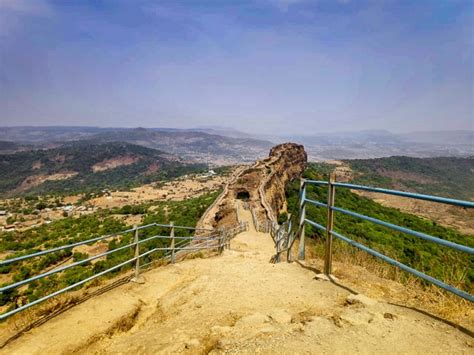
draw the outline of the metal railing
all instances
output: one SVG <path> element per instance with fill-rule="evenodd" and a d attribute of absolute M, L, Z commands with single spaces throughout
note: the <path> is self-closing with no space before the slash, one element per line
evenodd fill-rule
<path fill-rule="evenodd" d="M 324 272 L 326 275 L 330 275 L 332 271 L 332 260 L 333 236 L 384 261 L 418 277 L 443 289 L 474 303 L 474 296 L 453 286 L 447 284 L 435 278 L 402 263 L 349 238 L 338 232 L 334 231 L 334 212 L 340 213 L 386 227 L 393 230 L 400 232 L 462 252 L 474 255 L 474 248 L 410 229 L 345 209 L 335 206 L 335 197 L 336 187 L 349 189 L 366 191 L 399 196 L 415 199 L 440 203 L 467 208 L 474 208 L 474 202 L 453 199 L 415 193 L 344 183 L 335 182 L 333 175 L 328 181 L 301 179 L 299 202 L 299 224 L 297 233 L 299 238 L 299 242 L 298 259 L 304 260 L 305 256 L 305 224 L 308 224 L 326 233 L 325 249 Z M 310 204 L 327 209 L 327 220 L 325 226 L 306 218 L 306 204 Z M 325 203 L 311 199 L 306 197 L 307 190 L 306 189 L 308 185 L 327 186 L 327 202 Z"/>
<path fill-rule="evenodd" d="M 255 226 L 256 231 L 264 233 L 269 233 L 272 238 L 274 242 L 275 248 L 275 254 L 271 257 L 270 262 L 273 263 L 277 263 L 281 261 L 281 254 L 287 251 L 287 261 L 291 261 L 291 248 L 295 240 L 295 233 L 292 233 L 292 222 L 289 214 L 287 221 L 281 224 L 281 225 L 274 221 L 272 221 L 266 218 L 263 221 L 259 220 L 256 214 L 255 209 L 251 208 L 253 222 Z"/>
<path fill-rule="evenodd" d="M 254 227 L 257 232 L 262 232 L 260 222 L 256 214 L 256 213 L 255 209 L 250 207 L 251 215 L 252 215 L 252 219 Z"/>
<path fill-rule="evenodd" d="M 101 258 L 106 258 L 114 253 L 132 248 L 134 252 L 134 256 L 111 267 L 56 291 L 1 314 L 0 321 L 40 303 L 73 289 L 106 274 L 117 270 L 129 264 L 134 264 L 134 279 L 137 280 L 141 269 L 159 260 L 169 260 L 174 264 L 178 258 L 183 257 L 187 254 L 199 251 L 216 249 L 220 255 L 225 248 L 230 248 L 230 241 L 237 234 L 248 229 L 248 224 L 243 222 L 235 227 L 224 229 L 212 229 L 177 226 L 172 223 L 168 224 L 153 223 L 148 225 L 138 226 L 119 232 L 53 248 L 21 256 L 0 261 L 0 267 L 30 259 L 65 250 L 71 250 L 75 247 L 124 236 L 133 233 L 133 242 L 118 247 L 63 266 L 58 267 L 31 277 L 0 287 L 0 293 L 4 293 L 17 288 L 65 271 L 74 267 L 86 264 Z M 169 229 L 169 235 L 153 235 L 143 239 L 139 239 L 139 231 L 157 227 Z M 165 246 L 154 247 L 141 253 L 140 246 L 154 240 L 162 240 Z M 156 252 L 163 252 L 162 258 L 140 265 L 140 260 Z M 199 236 L 175 236 L 175 230 L 185 230 L 195 232 L 199 232 Z"/>
<path fill-rule="evenodd" d="M 286 221 L 280 225 L 274 222 L 271 222 L 270 235 L 272 236 L 275 246 L 275 255 L 269 261 L 273 263 L 277 263 L 281 261 L 281 255 L 285 252 L 287 253 L 286 258 L 289 263 L 291 260 L 291 248 L 295 240 L 295 233 L 292 232 L 292 223 L 289 214 L 287 221 Z"/>

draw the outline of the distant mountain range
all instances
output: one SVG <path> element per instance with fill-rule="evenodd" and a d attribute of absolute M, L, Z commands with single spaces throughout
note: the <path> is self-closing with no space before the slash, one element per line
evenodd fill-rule
<path fill-rule="evenodd" d="M 369 142 L 374 143 L 419 143 L 460 145 L 467 144 L 473 144 L 474 140 L 474 131 L 424 131 L 405 133 L 395 133 L 385 130 L 361 130 L 363 131 L 321 133 L 304 136 L 296 136 L 294 138 L 313 142 L 316 139 L 328 143 L 346 142 L 348 141 L 352 142 L 367 143 Z"/>
<path fill-rule="evenodd" d="M 11 196 L 32 193 L 69 193 L 95 191 L 106 188 L 122 188 L 178 176 L 187 173 L 205 169 L 206 165 L 198 164 L 187 164 L 174 155 L 141 146 L 118 142 L 96 143 L 88 140 L 68 143 L 58 148 L 25 151 L 9 154 L 0 155 L 0 196 Z"/>
<path fill-rule="evenodd" d="M 374 158 L 394 156 L 428 157 L 451 156 L 458 156 L 462 157 L 474 155 L 474 131 L 450 131 L 418 132 L 398 134 L 383 130 L 369 130 L 365 131 L 324 133 L 304 136 L 292 136 L 292 140 L 304 144 L 311 160 L 366 158 Z"/>
<path fill-rule="evenodd" d="M 121 128 L 70 127 L 0 127 L 0 141 L 3 141 L 4 151 L 11 151 L 14 144 L 29 145 L 33 148 L 51 148 L 58 147 L 67 142 L 85 140 L 95 144 L 110 142 L 126 142 L 164 151 L 178 155 L 186 160 L 214 165 L 220 165 L 250 162 L 267 155 L 273 143 L 268 141 L 252 138 L 236 137 L 214 134 L 218 130 L 208 128 L 186 129 L 151 128 L 152 129 L 138 128 L 133 129 Z M 0 152 L 3 148 L 0 144 Z M 237 136 L 239 133 L 232 132 Z M 225 131 L 231 134 L 230 130 Z"/>
<path fill-rule="evenodd" d="M 464 131 L 424 131 L 401 134 L 401 137 L 405 140 L 411 142 L 434 144 L 459 145 L 474 145 L 474 130 L 466 130 Z"/>
<path fill-rule="evenodd" d="M 0 152 L 9 152 L 26 149 L 59 147 L 65 142 L 81 140 L 89 140 L 94 143 L 121 141 L 161 150 L 181 156 L 183 159 L 210 164 L 221 165 L 250 162 L 267 155 L 270 148 L 275 144 L 289 141 L 304 144 L 311 160 L 366 158 L 375 158 L 393 156 L 429 157 L 446 156 L 458 156 L 462 157 L 474 155 L 474 131 L 427 131 L 397 134 L 384 130 L 366 130 L 362 131 L 322 133 L 294 136 L 282 136 L 249 134 L 228 127 L 212 126 L 205 126 L 186 129 L 162 128 L 134 128 L 66 127 L 0 127 Z"/>
<path fill-rule="evenodd" d="M 205 163 L 222 164 L 245 162 L 252 162 L 258 158 L 265 156 L 273 145 L 271 142 L 250 138 L 236 138 L 210 134 L 202 132 L 184 130 L 174 131 L 167 131 L 138 128 L 138 129 L 116 131 L 103 133 L 93 136 L 91 140 L 99 142 L 125 141 L 131 143 L 165 151 L 181 156 L 183 159 L 196 161 Z"/>

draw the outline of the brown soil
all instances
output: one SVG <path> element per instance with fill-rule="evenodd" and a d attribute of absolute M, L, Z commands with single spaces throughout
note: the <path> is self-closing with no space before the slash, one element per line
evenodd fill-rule
<path fill-rule="evenodd" d="M 135 225 L 139 225 L 141 224 L 143 219 L 142 215 L 128 215 L 114 214 L 110 216 L 112 217 L 122 221 L 127 225 L 131 226 Z"/>
<path fill-rule="evenodd" d="M 108 251 L 108 247 L 107 242 L 103 242 L 101 243 L 97 243 L 93 245 L 89 246 L 90 245 L 81 245 L 73 248 L 72 251 L 73 253 L 78 252 L 86 254 L 90 257 L 90 256 L 94 256 Z M 93 264 L 105 257 L 101 257 L 92 261 Z"/>
<path fill-rule="evenodd" d="M 336 274 L 341 276 L 335 283 L 316 279 L 319 270 L 308 263 L 286 263 L 272 264 L 268 262 L 274 251 L 272 240 L 268 234 L 258 233 L 251 227 L 250 231 L 242 233 L 231 242 L 231 248 L 218 257 L 203 259 L 194 259 L 152 270 L 142 275 L 145 284 L 130 283 L 116 288 L 77 306 L 25 334 L 5 347 L 0 352 L 12 354 L 75 353 L 132 353 L 136 354 L 175 353 L 267 353 L 472 353 L 472 337 L 436 318 L 415 310 L 388 303 L 381 289 L 399 292 L 399 285 L 367 274 L 367 282 L 361 283 L 351 273 L 348 265 L 336 264 Z M 241 218 L 251 223 L 250 212 L 241 209 Z M 364 289 L 377 291 L 369 293 L 372 298 L 354 294 Z M 0 326 L 1 334 L 8 334 L 11 321 Z"/>
<path fill-rule="evenodd" d="M 70 196 L 67 196 L 63 198 L 64 205 L 65 204 L 74 204 L 78 202 L 81 198 L 81 196 L 79 195 L 74 195 Z"/>
<path fill-rule="evenodd" d="M 209 192 L 214 191 L 223 186 L 227 178 L 223 176 L 215 176 L 207 178 L 201 178 L 193 176 L 176 179 L 168 182 L 158 187 L 153 184 L 148 184 L 135 188 L 130 191 L 118 191 L 110 192 L 110 195 L 98 197 L 90 200 L 87 203 L 93 206 L 103 208 L 122 207 L 126 205 L 138 204 L 156 200 L 171 201 L 181 201 L 190 198 L 198 197 Z"/>
<path fill-rule="evenodd" d="M 16 189 L 12 190 L 12 194 L 13 193 L 25 191 L 41 184 L 47 181 L 55 181 L 68 179 L 77 175 L 77 172 L 71 172 L 67 171 L 49 175 L 32 175 L 26 178 Z"/>
<path fill-rule="evenodd" d="M 139 160 L 139 158 L 130 156 L 122 156 L 118 157 L 115 157 L 111 159 L 107 159 L 92 166 L 92 170 L 94 173 L 116 168 L 121 166 L 125 166 L 133 164 Z"/>
<path fill-rule="evenodd" d="M 194 198 L 210 192 L 215 191 L 222 187 L 228 177 L 224 176 L 200 177 L 196 175 L 188 175 L 188 176 L 175 179 L 157 187 L 155 184 L 148 184 L 135 188 L 130 191 L 118 191 L 110 192 L 109 196 L 106 195 L 89 200 L 83 205 L 90 205 L 91 209 L 84 211 L 74 211 L 72 216 L 77 217 L 83 215 L 94 213 L 97 207 L 102 208 L 122 207 L 126 205 L 131 205 L 149 202 L 150 201 L 181 201 L 190 198 Z M 62 210 L 55 210 L 49 211 L 43 210 L 37 215 L 24 215 L 19 213 L 18 216 L 24 217 L 27 222 L 23 222 L 21 226 L 17 226 L 17 230 L 23 231 L 32 227 L 32 225 L 44 223 L 45 220 L 56 220 L 64 218 Z M 130 225 L 141 223 L 142 216 L 128 216 L 117 215 L 116 217 L 121 219 Z M 75 204 L 82 198 L 81 194 L 63 197 L 63 204 Z M 21 203 L 21 199 L 6 199 L 1 201 L 7 206 L 11 204 Z M 68 174 L 57 174 L 49 176 L 52 179 L 66 177 Z M 6 215 L 0 218 L 0 226 L 6 225 Z M 55 198 L 51 198 L 48 202 L 53 203 Z"/>
<path fill-rule="evenodd" d="M 378 169 L 377 172 L 382 176 L 391 178 L 396 180 L 405 181 L 412 181 L 423 184 L 423 183 L 432 184 L 437 182 L 437 181 L 426 177 L 420 174 L 395 170 L 390 170 Z"/>
<path fill-rule="evenodd" d="M 436 222 L 441 225 L 455 229 L 462 233 L 474 235 L 474 210 L 432 202 L 412 199 L 402 197 L 362 191 L 353 190 L 352 192 L 359 194 L 358 195 L 367 197 L 384 206 L 396 208 L 404 212 L 417 215 Z"/>
<path fill-rule="evenodd" d="M 341 182 L 348 182 L 352 180 L 353 174 L 352 170 L 345 162 L 338 160 L 326 160 L 325 163 L 329 164 L 334 166 L 334 172 L 336 177 L 336 181 Z"/>

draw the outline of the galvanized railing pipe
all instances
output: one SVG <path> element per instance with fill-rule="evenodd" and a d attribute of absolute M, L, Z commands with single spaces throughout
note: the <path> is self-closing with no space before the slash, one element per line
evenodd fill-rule
<path fill-rule="evenodd" d="M 307 223 L 327 233 L 327 238 L 334 236 L 376 257 L 420 278 L 470 301 L 474 303 L 474 296 L 464 291 L 460 290 L 437 279 L 412 268 L 357 242 L 333 230 L 333 228 L 330 218 L 329 211 L 334 211 L 367 221 L 432 242 L 436 243 L 440 245 L 473 255 L 474 249 L 468 246 L 456 243 L 424 233 L 416 231 L 371 217 L 367 216 L 335 206 L 333 201 L 334 193 L 330 188 L 340 187 L 394 195 L 440 203 L 448 204 L 465 208 L 474 208 L 474 202 L 453 199 L 421 194 L 358 185 L 345 183 L 339 183 L 331 181 L 311 180 L 305 180 L 301 185 L 300 199 L 300 213 L 303 224 Z M 326 227 L 307 218 L 301 212 L 307 202 L 316 206 L 328 208 L 328 219 Z M 329 191 L 327 204 L 307 198 L 306 197 L 306 186 L 310 184 L 328 186 Z M 325 271 L 328 275 L 331 271 L 330 264 L 331 250 L 326 246 Z"/>
<path fill-rule="evenodd" d="M 170 227 L 172 231 L 175 228 L 190 230 L 203 230 L 214 232 L 216 231 L 212 229 L 177 226 L 153 223 L 147 225 L 136 227 L 112 234 L 86 240 L 18 257 L 5 260 L 0 262 L 0 266 L 36 257 L 86 244 L 95 242 L 110 238 L 117 237 L 128 233 L 135 232 L 133 243 L 127 244 L 70 264 L 49 271 L 17 282 L 0 288 L 0 292 L 4 292 L 38 280 L 80 265 L 88 263 L 92 261 L 131 247 L 135 247 L 135 254 L 132 258 L 112 267 L 66 287 L 12 310 L 0 315 L 0 321 L 10 316 L 42 302 L 86 283 L 96 278 L 118 269 L 128 264 L 135 262 L 135 279 L 138 275 L 138 270 L 149 264 L 144 265 L 140 265 L 139 259 L 159 251 L 165 251 L 165 254 L 173 251 L 177 253 L 191 251 L 220 248 L 232 238 L 238 232 L 246 229 L 249 225 L 244 223 L 232 229 L 229 229 L 224 235 L 214 235 L 203 237 L 186 237 L 170 236 L 164 236 L 156 235 L 140 240 L 138 237 L 138 231 L 144 229 L 154 227 Z M 180 239 L 173 247 L 157 247 L 140 254 L 139 245 L 157 239 L 172 239 Z M 199 243 L 195 245 L 189 244 L 193 240 Z"/>
<path fill-rule="evenodd" d="M 49 271 L 12 284 L 0 287 L 0 292 L 6 291 L 43 278 L 66 270 L 92 261 L 112 254 L 122 250 L 128 249 L 155 239 L 161 239 L 163 236 L 153 236 L 146 239 L 141 240 L 136 243 L 135 242 L 104 252 L 76 262 L 54 269 Z"/>
<path fill-rule="evenodd" d="M 40 298 L 27 304 L 0 315 L 0 321 L 9 317 L 17 313 L 33 306 L 63 293 L 73 289 L 78 286 L 82 285 L 97 278 L 122 267 L 135 261 L 137 259 L 134 257 L 130 259 L 108 269 L 98 273 L 78 282 Z M 149 254 L 151 254 L 152 250 L 138 256 L 143 257 Z"/>
<path fill-rule="evenodd" d="M 401 232 L 429 241 L 460 251 L 470 254 L 474 254 L 474 248 L 452 242 L 451 241 L 432 236 L 425 233 L 420 232 L 416 231 L 387 222 L 371 217 L 337 207 L 331 207 L 332 210 L 354 217 L 361 219 Z"/>
<path fill-rule="evenodd" d="M 398 190 L 387 189 L 368 186 L 347 183 L 335 182 L 334 185 L 338 187 L 342 187 L 357 190 L 393 195 L 434 202 L 453 205 L 461 207 L 474 208 L 474 202 L 456 199 L 442 197 L 423 194 L 407 192 Z M 328 181 L 318 180 L 313 180 L 305 179 L 305 184 L 324 185 L 328 185 Z"/>
<path fill-rule="evenodd" d="M 441 238 L 431 236 L 425 233 L 420 232 L 404 227 L 380 220 L 376 218 L 367 216 L 348 210 L 333 206 L 331 209 L 338 212 L 354 217 L 368 221 L 401 232 L 415 236 L 419 238 L 452 248 L 457 250 L 471 254 L 474 254 L 474 248 L 455 243 Z M 328 205 L 311 199 L 306 199 L 305 201 L 311 204 L 321 207 L 328 207 Z"/>
<path fill-rule="evenodd" d="M 474 302 L 474 296 L 455 287 L 447 284 L 433 277 L 423 273 L 400 262 L 385 255 L 344 236 L 341 234 L 334 231 L 331 233 L 336 237 L 346 242 L 351 245 L 360 249 L 368 253 L 369 254 L 378 258 L 407 272 L 412 274 L 448 291 L 469 301 Z"/>
<path fill-rule="evenodd" d="M 335 185 L 339 187 L 343 187 L 351 189 L 360 190 L 379 193 L 400 196 L 416 199 L 423 200 L 440 203 L 469 208 L 474 208 L 474 202 L 448 198 L 429 195 L 423 194 L 413 193 L 396 190 L 372 187 L 353 184 L 345 183 L 335 183 Z"/>
<path fill-rule="evenodd" d="M 306 204 L 305 206 L 306 200 L 306 181 L 303 179 L 301 179 L 300 184 L 300 193 L 299 210 L 299 214 L 300 220 L 299 218 L 298 235 L 299 241 L 298 256 L 298 260 L 305 260 L 305 223 L 304 223 L 306 216 Z"/>
<path fill-rule="evenodd" d="M 20 261 L 39 256 L 45 255 L 51 253 L 76 247 L 82 245 L 99 241 L 110 238 L 112 238 L 129 233 L 134 232 L 136 229 L 132 228 L 126 230 L 115 233 L 110 234 L 74 243 L 45 250 L 34 253 L 13 258 L 7 259 L 0 261 L 0 266 L 6 265 L 11 263 Z M 169 224 L 164 224 L 152 223 L 137 227 L 137 231 L 138 230 L 144 229 L 157 226 L 158 227 L 166 227 L 170 228 L 173 227 Z M 182 226 L 173 226 L 176 228 L 181 229 L 194 230 L 198 230 L 213 231 L 213 229 L 201 228 L 197 228 Z"/>
<path fill-rule="evenodd" d="M 332 233 L 334 225 L 334 212 L 332 208 L 335 202 L 335 188 L 334 184 L 335 180 L 335 177 L 332 173 L 329 180 L 327 199 L 327 204 L 329 207 L 327 210 L 327 221 L 326 230 L 327 228 L 326 237 L 325 253 L 324 272 L 326 275 L 330 275 L 332 272 L 332 238 Z"/>
<path fill-rule="evenodd" d="M 0 261 L 0 266 L 6 265 L 11 263 L 20 261 L 44 255 L 51 253 L 73 248 L 82 245 L 99 241 L 106 239 L 116 237 L 128 233 L 134 232 L 135 229 L 132 228 L 122 232 L 107 235 L 78 242 L 70 244 L 63 246 L 53 248 L 34 253 L 13 258 L 7 259 Z"/>

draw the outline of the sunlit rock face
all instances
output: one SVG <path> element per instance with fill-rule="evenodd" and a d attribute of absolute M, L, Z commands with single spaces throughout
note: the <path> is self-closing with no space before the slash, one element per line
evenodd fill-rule
<path fill-rule="evenodd" d="M 236 201 L 241 200 L 246 202 L 254 209 L 259 220 L 269 219 L 275 221 L 277 220 L 279 213 L 286 211 L 285 187 L 287 183 L 301 176 L 307 165 L 307 155 L 302 145 L 291 143 L 283 143 L 272 148 L 268 158 L 257 161 L 250 167 L 243 169 L 233 176 L 227 188 L 215 204 L 203 217 L 199 224 L 203 226 L 221 227 L 234 225 L 238 223 L 236 211 Z"/>
<path fill-rule="evenodd" d="M 268 204 L 267 213 L 267 217 L 271 220 L 276 220 L 279 213 L 286 210 L 285 185 L 289 182 L 302 176 L 307 164 L 307 154 L 302 145 L 291 143 L 285 143 L 271 148 L 269 159 L 272 161 L 271 166 L 272 172 L 268 177 L 263 186 L 263 190 L 265 199 Z"/>

